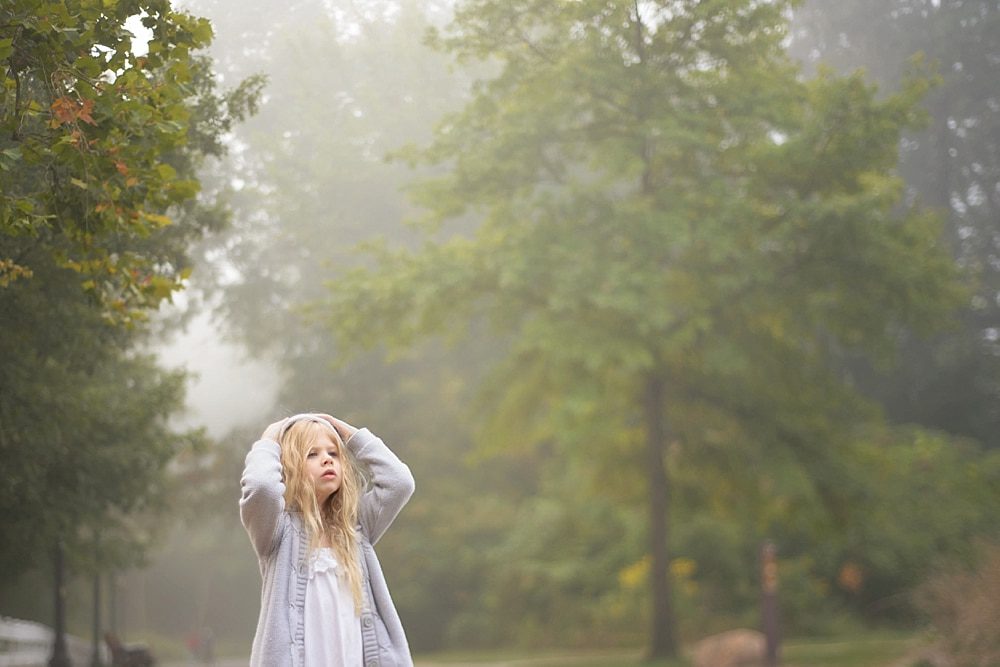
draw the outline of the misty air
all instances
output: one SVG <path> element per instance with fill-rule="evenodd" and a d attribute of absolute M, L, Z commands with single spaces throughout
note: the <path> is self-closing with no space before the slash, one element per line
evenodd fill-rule
<path fill-rule="evenodd" d="M 135 0 L 3 0 L 0 4 L 0 190 L 0 667 L 407 667 L 1000 667 L 1000 4 L 995 0 Z"/>

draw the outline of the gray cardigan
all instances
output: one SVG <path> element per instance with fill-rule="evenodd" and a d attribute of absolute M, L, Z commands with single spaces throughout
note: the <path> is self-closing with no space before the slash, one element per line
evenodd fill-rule
<path fill-rule="evenodd" d="M 307 577 L 308 538 L 299 513 L 285 510 L 279 444 L 270 440 L 260 440 L 253 445 L 247 456 L 241 483 L 240 515 L 258 557 L 262 580 L 261 607 L 250 659 L 250 667 L 302 667 L 304 659 L 304 605 Z M 361 622 L 364 651 L 364 667 L 411 667 L 412 663 L 406 638 L 373 547 L 414 492 L 414 481 L 408 467 L 398 459 L 382 441 L 366 429 L 360 429 L 345 443 L 357 462 L 370 471 L 371 481 L 359 504 L 359 534 L 364 600 Z"/>

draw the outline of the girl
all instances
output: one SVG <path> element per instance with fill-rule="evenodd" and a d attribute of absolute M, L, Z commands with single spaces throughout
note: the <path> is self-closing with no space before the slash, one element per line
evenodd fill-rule
<path fill-rule="evenodd" d="M 270 425 L 248 453 L 241 483 L 240 515 L 258 557 L 262 580 L 261 608 L 250 660 L 251 667 L 412 667 L 407 641 L 373 547 L 414 492 L 414 481 L 410 471 L 377 436 L 326 414 L 300 414 Z M 367 468 L 371 478 L 367 488 L 358 467 Z"/>

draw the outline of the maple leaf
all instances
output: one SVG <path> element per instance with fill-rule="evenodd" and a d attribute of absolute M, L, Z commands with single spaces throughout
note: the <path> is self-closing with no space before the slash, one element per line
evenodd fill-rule
<path fill-rule="evenodd" d="M 94 100 L 90 99 L 86 99 L 79 107 L 77 113 L 77 117 L 81 120 L 91 125 L 95 125 L 97 124 L 90 115 L 93 110 Z"/>
<path fill-rule="evenodd" d="M 68 124 L 80 120 L 91 125 L 97 125 L 91 115 L 94 105 L 94 101 L 89 99 L 80 103 L 67 96 L 62 96 L 53 101 L 50 110 L 57 124 Z M 50 123 L 50 126 L 56 126 Z"/>
<path fill-rule="evenodd" d="M 51 113 L 60 124 L 65 124 L 73 122 L 77 116 L 77 104 L 71 99 L 67 97 L 58 97 L 52 104 L 50 108 Z"/>

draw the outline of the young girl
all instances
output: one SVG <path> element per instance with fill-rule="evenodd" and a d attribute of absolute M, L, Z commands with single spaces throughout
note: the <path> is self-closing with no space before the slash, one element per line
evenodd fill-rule
<path fill-rule="evenodd" d="M 414 481 L 410 471 L 377 436 L 326 414 L 300 414 L 270 425 L 248 453 L 241 483 L 240 515 L 258 558 L 263 581 L 260 612 L 250 660 L 251 667 L 391 667 L 412 665 L 408 644 L 373 547 L 414 492 Z M 358 468 L 365 467 L 371 476 L 367 488 Z"/>

